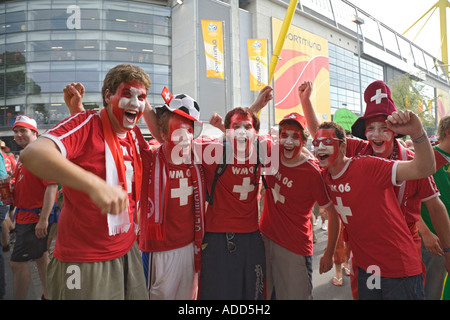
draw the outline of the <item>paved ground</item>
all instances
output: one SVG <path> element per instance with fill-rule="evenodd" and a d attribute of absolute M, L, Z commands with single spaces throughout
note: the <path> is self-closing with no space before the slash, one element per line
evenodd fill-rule
<path fill-rule="evenodd" d="M 353 300 L 350 287 L 350 277 L 343 275 L 343 285 L 339 287 L 332 284 L 332 280 L 335 275 L 335 268 L 324 274 L 319 274 L 319 267 L 320 259 L 322 256 L 326 247 L 327 241 L 328 231 L 321 230 L 321 222 L 319 221 L 317 226 L 313 226 L 316 234 L 317 241 L 314 245 L 313 262 L 313 300 Z"/>

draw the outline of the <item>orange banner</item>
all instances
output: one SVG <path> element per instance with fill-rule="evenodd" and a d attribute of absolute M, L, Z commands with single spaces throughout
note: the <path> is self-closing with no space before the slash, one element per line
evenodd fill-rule
<path fill-rule="evenodd" d="M 298 95 L 298 86 L 305 81 L 311 81 L 313 84 L 313 91 L 311 97 L 312 102 L 317 115 L 320 121 L 331 121 L 330 94 L 329 66 L 328 49 L 328 40 L 291 25 L 287 33 L 285 41 L 280 56 L 281 58 L 275 70 L 274 81 L 275 121 L 277 123 L 286 115 L 292 112 L 303 113 Z M 272 17 L 272 42 L 276 41 L 280 32 L 282 21 Z"/>

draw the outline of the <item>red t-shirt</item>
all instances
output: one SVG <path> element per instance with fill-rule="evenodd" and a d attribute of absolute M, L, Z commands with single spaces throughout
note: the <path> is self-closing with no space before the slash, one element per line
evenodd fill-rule
<path fill-rule="evenodd" d="M 18 211 L 15 217 L 15 221 L 20 224 L 38 223 L 39 219 L 39 215 L 33 212 L 21 210 L 19 209 L 37 209 L 42 208 L 43 204 L 44 196 L 47 186 L 55 183 L 44 180 L 34 175 L 18 160 L 15 170 L 15 183 L 13 193 L 14 205 Z"/>
<path fill-rule="evenodd" d="M 107 215 L 102 214 L 99 209 L 91 200 L 88 194 L 63 186 L 64 203 L 58 225 L 58 234 L 53 255 L 59 260 L 66 262 L 94 262 L 111 260 L 123 256 L 130 250 L 136 239 L 134 228 L 129 228 L 128 232 L 110 236 L 108 232 Z M 95 174 L 103 179 L 106 179 L 105 157 L 105 144 L 100 113 L 89 110 L 64 120 L 42 135 L 54 141 L 58 146 L 63 156 L 82 168 Z M 135 213 L 135 204 L 134 183 L 130 189 L 133 166 L 133 156 L 130 142 L 125 138 L 119 140 L 122 147 L 125 164 L 129 197 L 129 207 L 130 213 Z"/>
<path fill-rule="evenodd" d="M 421 202 L 426 201 L 432 198 L 440 195 L 438 190 L 435 184 L 433 176 L 429 176 L 429 177 L 417 180 L 412 180 L 404 181 L 400 186 L 394 186 L 398 201 L 401 205 L 401 208 L 404 213 L 407 224 L 411 227 L 412 232 L 416 233 L 415 223 L 420 219 L 420 210 Z M 360 155 L 372 155 L 372 149 L 367 140 L 353 139 L 347 139 L 347 146 L 346 155 L 349 157 Z M 412 160 L 414 157 L 414 152 L 402 146 L 398 141 L 393 141 L 397 146 L 398 153 L 396 158 L 399 160 Z M 436 160 L 439 165 L 438 159 L 443 158 L 442 156 L 436 156 Z"/>
<path fill-rule="evenodd" d="M 369 265 L 378 267 L 383 277 L 401 277 L 417 275 L 422 272 L 421 262 L 417 253 L 415 245 L 399 204 L 393 187 L 396 183 L 396 170 L 397 162 L 370 156 L 353 157 L 338 175 L 332 177 L 327 170 L 323 172 L 324 180 L 331 198 L 339 214 L 344 225 L 355 257 L 359 267 L 368 270 Z"/>
<path fill-rule="evenodd" d="M 168 167 L 168 178 L 167 182 L 169 190 L 167 194 L 169 198 L 167 202 L 167 206 L 164 213 L 165 240 L 150 240 L 140 241 L 140 249 L 145 252 L 156 252 L 172 250 L 183 247 L 194 241 L 194 194 L 191 169 L 185 164 L 176 165 L 169 162 Z"/>
<path fill-rule="evenodd" d="M 260 164 L 255 171 L 256 157 L 256 152 L 253 152 L 248 160 L 243 159 L 241 160 L 231 157 L 226 169 L 223 174 L 217 181 L 215 188 L 213 205 L 208 205 L 205 217 L 205 232 L 225 232 L 248 233 L 258 230 L 258 193 L 261 174 L 261 168 Z M 223 146 L 222 141 L 204 139 L 195 141 L 194 151 L 197 161 L 201 158 L 201 163 L 204 169 L 206 189 L 210 192 L 218 161 L 222 160 Z M 270 152 L 270 141 L 265 141 L 265 152 Z"/>
<path fill-rule="evenodd" d="M 299 163 L 292 165 L 287 165 L 280 161 L 279 171 L 272 175 L 266 175 L 266 179 L 268 187 L 265 191 L 264 204 L 260 222 L 260 231 L 267 237 L 279 245 L 297 254 L 310 257 L 313 253 L 313 238 L 312 227 L 310 219 L 313 206 L 317 202 L 320 207 L 326 207 L 330 205 L 331 201 L 326 191 L 320 169 L 314 160 L 306 158 Z"/>

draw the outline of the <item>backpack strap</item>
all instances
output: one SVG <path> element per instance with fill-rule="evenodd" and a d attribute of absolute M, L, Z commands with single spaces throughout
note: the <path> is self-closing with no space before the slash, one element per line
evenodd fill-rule
<path fill-rule="evenodd" d="M 206 199 L 210 206 L 211 205 L 213 204 L 214 196 L 214 192 L 217 181 L 220 176 L 224 173 L 227 166 L 226 155 L 226 143 L 224 140 L 223 144 L 223 148 L 222 161 L 223 162 L 218 164 L 215 171 L 215 175 L 212 183 L 210 192 L 209 193 L 206 187 Z"/>
<path fill-rule="evenodd" d="M 261 167 L 264 167 L 265 158 L 264 149 L 259 147 L 261 143 L 258 138 L 256 142 L 257 144 L 257 163 L 256 163 L 254 172 L 255 174 L 255 181 L 256 179 L 256 173 L 259 165 L 261 165 Z M 261 173 L 261 178 L 265 189 L 268 189 L 268 186 L 265 177 L 264 172 Z"/>

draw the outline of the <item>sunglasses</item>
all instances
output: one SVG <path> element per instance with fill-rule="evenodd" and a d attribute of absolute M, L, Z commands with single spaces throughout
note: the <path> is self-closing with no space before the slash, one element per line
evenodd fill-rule
<path fill-rule="evenodd" d="M 342 142 L 343 140 L 336 138 L 327 138 L 323 139 L 319 139 L 321 140 L 316 139 L 312 141 L 313 146 L 317 147 L 322 143 L 327 146 L 329 146 L 333 145 L 334 141 L 338 141 Z"/>
<path fill-rule="evenodd" d="M 235 243 L 231 241 L 234 238 L 235 234 L 234 232 L 228 232 L 227 234 L 226 232 L 227 248 L 230 253 L 231 253 L 235 251 L 236 250 L 236 246 Z"/>

